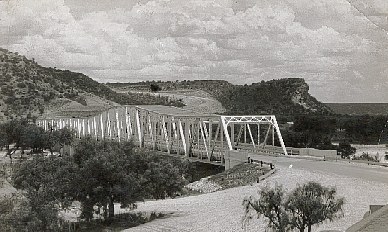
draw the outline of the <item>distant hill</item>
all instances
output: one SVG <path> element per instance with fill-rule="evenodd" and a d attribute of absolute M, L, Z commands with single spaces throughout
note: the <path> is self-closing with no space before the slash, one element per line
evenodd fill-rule
<path fill-rule="evenodd" d="M 234 85 L 226 81 L 212 80 L 204 80 L 165 82 L 151 82 L 129 83 L 108 83 L 107 85 L 113 88 L 123 91 L 149 91 L 151 85 L 157 85 L 161 91 L 168 91 L 184 89 L 197 89 L 205 91 L 221 102 L 226 109 L 228 114 L 278 114 L 285 115 L 308 114 L 331 114 L 331 109 L 317 100 L 308 93 L 309 87 L 307 83 L 303 79 L 293 78 L 288 79 L 282 79 L 278 80 L 264 81 L 250 85 Z"/>
<path fill-rule="evenodd" d="M 388 103 L 325 103 L 328 107 L 332 109 L 334 113 L 338 114 L 357 115 L 388 115 Z"/>
<path fill-rule="evenodd" d="M 0 48 L 0 120 L 5 120 L 12 117 L 25 116 L 36 117 L 46 112 L 54 112 L 60 110 L 77 110 L 81 111 L 88 110 L 96 111 L 103 110 L 116 104 L 150 104 L 179 105 L 179 102 L 170 101 L 166 98 L 140 94 L 123 94 L 114 92 L 108 87 L 95 81 L 83 74 L 69 71 L 52 68 L 43 67 L 37 64 L 34 60 L 30 60 L 23 56 Z"/>

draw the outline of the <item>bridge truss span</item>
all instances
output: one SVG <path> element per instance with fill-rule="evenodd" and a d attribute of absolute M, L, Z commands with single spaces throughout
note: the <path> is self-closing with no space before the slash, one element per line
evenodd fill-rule
<path fill-rule="evenodd" d="M 150 105 L 140 105 L 138 106 L 129 106 L 117 107 L 88 118 L 46 118 L 37 120 L 37 124 L 47 130 L 54 130 L 66 127 L 72 129 L 78 138 L 90 136 L 98 140 L 132 141 L 137 146 L 144 147 L 174 155 L 184 156 L 188 158 L 222 165 L 227 152 L 233 150 L 242 150 L 265 153 L 287 154 L 275 115 L 243 116 L 224 116 L 212 114 L 202 114 L 175 107 Z"/>

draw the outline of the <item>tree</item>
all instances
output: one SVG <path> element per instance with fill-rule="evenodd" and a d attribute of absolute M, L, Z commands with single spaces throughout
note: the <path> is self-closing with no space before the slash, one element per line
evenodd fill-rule
<path fill-rule="evenodd" d="M 42 152 L 43 150 L 46 146 L 48 142 L 48 134 L 43 128 L 39 127 L 34 124 L 29 124 L 24 127 L 21 140 L 21 146 L 24 148 L 28 147 L 35 153 Z"/>
<path fill-rule="evenodd" d="M 244 199 L 243 204 L 245 211 L 245 216 L 244 220 L 246 221 L 251 219 L 250 213 L 249 213 L 251 209 L 254 209 L 258 215 L 258 217 L 265 216 L 268 220 L 268 227 L 276 231 L 283 232 L 288 231 L 290 227 L 289 224 L 289 219 L 286 211 L 284 205 L 284 196 L 285 194 L 282 186 L 276 186 L 273 190 L 267 187 L 263 188 L 260 192 L 260 196 L 259 200 L 254 199 L 252 196 L 248 198 Z"/>
<path fill-rule="evenodd" d="M 83 208 L 83 216 L 88 220 L 92 219 L 92 208 L 94 205 L 101 206 L 104 210 L 104 217 L 105 219 L 114 217 L 114 202 L 120 203 L 124 206 L 133 206 L 135 202 L 142 199 L 142 188 L 141 183 L 144 179 L 133 170 L 130 160 L 124 152 L 120 144 L 111 142 L 96 142 L 89 138 L 85 140 L 81 142 L 82 146 L 77 148 L 74 157 L 78 167 L 77 178 L 74 180 L 77 187 L 74 191 L 75 195 L 75 200 L 79 200 L 82 204 Z M 95 149 L 90 149 L 89 141 L 95 145 Z M 88 150 L 82 150 L 86 148 Z"/>
<path fill-rule="evenodd" d="M 260 199 L 256 200 L 252 196 L 243 200 L 243 204 L 245 211 L 245 218 L 244 222 L 251 219 L 250 213 L 252 209 L 257 213 L 258 217 L 263 216 L 268 219 L 268 227 L 277 231 L 289 231 L 295 229 L 297 229 L 302 232 L 306 229 L 311 232 L 312 225 L 323 223 L 326 219 L 331 221 L 343 215 L 341 213 L 344 202 L 344 198 L 336 198 L 336 190 L 333 188 L 322 187 L 319 183 L 313 182 L 310 182 L 298 187 L 286 196 L 281 186 L 276 186 L 274 189 L 264 188 L 260 191 Z"/>
<path fill-rule="evenodd" d="M 47 132 L 48 136 L 47 137 L 47 145 L 52 153 L 54 150 L 57 151 L 61 151 L 62 148 L 66 145 L 71 145 L 74 141 L 75 137 L 74 136 L 74 132 L 70 129 L 66 127 L 61 129 Z"/>
<path fill-rule="evenodd" d="M 114 203 L 119 203 L 124 207 L 134 207 L 137 201 L 141 201 L 145 198 L 151 198 L 162 199 L 169 196 L 173 197 L 177 191 L 178 191 L 184 186 L 185 182 L 182 177 L 183 171 L 176 165 L 162 160 L 148 151 L 140 149 L 135 149 L 133 143 L 121 143 L 104 141 L 100 142 L 89 137 L 81 140 L 75 150 L 74 161 L 78 168 L 77 175 L 78 178 L 74 178 L 74 188 L 72 193 L 75 200 L 79 200 L 82 204 L 83 208 L 83 216 L 87 219 L 92 219 L 92 207 L 97 206 L 102 207 L 105 219 L 114 217 Z"/>
<path fill-rule="evenodd" d="M 291 218 L 290 223 L 293 228 L 297 228 L 301 232 L 305 231 L 306 228 L 311 232 L 312 225 L 319 224 L 327 220 L 331 221 L 341 216 L 340 212 L 341 212 L 344 202 L 343 198 L 336 199 L 336 190 L 333 188 L 322 187 L 319 183 L 313 182 L 309 182 L 301 186 L 298 186 L 288 197 L 286 204 L 286 208 L 291 214 Z"/>
<path fill-rule="evenodd" d="M 182 179 L 183 169 L 179 165 L 163 160 L 145 150 L 134 148 L 133 143 L 120 143 L 109 141 L 97 141 L 91 137 L 87 137 L 80 140 L 76 146 L 74 156 L 53 157 L 49 159 L 41 155 L 34 156 L 34 158 L 21 163 L 12 176 L 13 183 L 15 187 L 22 190 L 29 201 L 30 209 L 42 223 L 41 230 L 49 228 L 54 219 L 47 221 L 49 217 L 44 215 L 41 211 L 56 212 L 59 206 L 66 207 L 73 201 L 80 201 L 82 206 L 82 217 L 88 220 L 93 219 L 94 207 L 102 208 L 105 220 L 114 217 L 114 203 L 120 203 L 122 207 L 134 207 L 137 202 L 149 198 L 162 199 L 166 197 L 173 197 L 187 183 Z"/>
<path fill-rule="evenodd" d="M 26 199 L 23 204 L 24 204 L 18 212 L 22 213 L 25 216 L 18 216 L 28 221 L 33 220 L 34 231 L 56 231 L 59 219 L 57 215 L 58 215 L 59 206 L 66 207 L 70 205 L 73 199 L 71 194 L 70 194 L 74 187 L 71 183 L 76 176 L 76 171 L 75 166 L 71 161 L 71 157 L 57 158 L 46 159 L 43 155 L 37 155 L 31 160 L 21 163 L 19 167 L 16 167 L 12 176 L 13 186 L 16 188 L 21 190 Z"/>
<path fill-rule="evenodd" d="M 161 89 L 159 85 L 155 83 L 152 83 L 150 86 L 151 91 L 154 92 L 160 91 Z"/>
<path fill-rule="evenodd" d="M 340 156 L 341 154 L 341 158 L 348 158 L 352 155 L 356 153 L 356 148 L 352 147 L 348 142 L 340 142 L 337 151 Z"/>
<path fill-rule="evenodd" d="M 7 156 L 9 156 L 11 160 L 11 164 L 12 162 L 12 154 L 14 150 L 15 150 L 22 145 L 22 137 L 24 132 L 24 128 L 27 124 L 27 120 L 12 120 L 7 122 L 0 124 L 0 140 L 2 144 L 1 145 L 6 147 L 7 151 Z M 10 145 L 15 143 L 15 145 L 12 150 L 10 146 Z"/>

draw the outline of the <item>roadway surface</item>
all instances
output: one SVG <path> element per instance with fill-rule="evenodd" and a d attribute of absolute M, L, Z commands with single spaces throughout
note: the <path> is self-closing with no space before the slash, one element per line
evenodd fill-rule
<path fill-rule="evenodd" d="M 271 162 L 277 166 L 287 167 L 295 169 L 299 169 L 309 171 L 317 171 L 325 173 L 330 173 L 352 178 L 362 179 L 366 181 L 371 181 L 383 183 L 388 185 L 388 168 L 375 165 L 370 165 L 362 163 L 354 163 L 347 161 L 340 160 L 336 161 L 335 160 L 325 161 L 321 160 L 301 159 L 286 157 L 260 156 L 264 159 L 262 160 Z"/>
<path fill-rule="evenodd" d="M 265 180 L 252 185 L 244 186 L 211 193 L 174 199 L 170 199 L 140 203 L 135 211 L 148 212 L 171 212 L 174 216 L 156 220 L 124 231 L 129 232 L 179 231 L 202 232 L 243 232 L 266 231 L 266 222 L 262 218 L 257 220 L 255 215 L 251 215 L 255 218 L 246 228 L 242 227 L 241 219 L 244 214 L 244 210 L 241 204 L 244 198 L 252 195 L 256 197 L 259 189 L 266 186 L 272 187 L 278 184 L 283 186 L 288 193 L 298 185 L 311 181 L 319 182 L 324 186 L 332 186 L 336 188 L 338 196 L 345 197 L 345 204 L 343 210 L 343 217 L 330 222 L 326 222 L 313 228 L 312 232 L 320 232 L 329 230 L 338 231 L 344 231 L 362 218 L 371 204 L 388 204 L 388 168 L 356 163 L 301 159 L 282 157 L 262 156 L 263 161 L 274 162 L 277 172 Z"/>

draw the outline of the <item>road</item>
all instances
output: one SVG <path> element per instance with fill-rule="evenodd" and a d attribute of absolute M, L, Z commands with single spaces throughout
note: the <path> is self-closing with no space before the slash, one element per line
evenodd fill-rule
<path fill-rule="evenodd" d="M 378 182 L 388 184 L 388 168 L 373 165 L 369 165 L 362 163 L 353 163 L 345 161 L 339 160 L 338 162 L 334 161 L 311 160 L 305 159 L 300 159 L 284 157 L 273 157 L 263 156 L 264 159 L 269 160 L 277 166 L 288 167 L 292 164 L 292 168 L 297 169 L 308 171 L 317 171 L 325 173 L 337 174 L 345 177 L 363 179 L 361 180 Z"/>
<path fill-rule="evenodd" d="M 125 230 L 126 232 L 151 231 L 223 231 L 265 231 L 266 222 L 262 219 L 255 219 L 243 230 L 241 220 L 244 213 L 241 205 L 244 198 L 251 195 L 257 196 L 257 190 L 265 186 L 281 185 L 288 191 L 294 189 L 298 184 L 302 184 L 308 181 L 316 181 L 323 185 L 336 187 L 338 196 L 345 197 L 345 204 L 343 210 L 343 218 L 314 227 L 312 231 L 334 230 L 343 231 L 361 219 L 371 204 L 388 204 L 388 168 L 369 166 L 365 164 L 356 164 L 340 161 L 324 161 L 278 157 L 269 157 L 264 158 L 275 163 L 277 170 L 275 174 L 262 182 L 248 186 L 239 187 L 202 195 L 156 201 L 149 201 L 139 204 L 137 211 L 173 212 L 173 216 L 163 219 L 159 219 L 143 225 Z"/>

